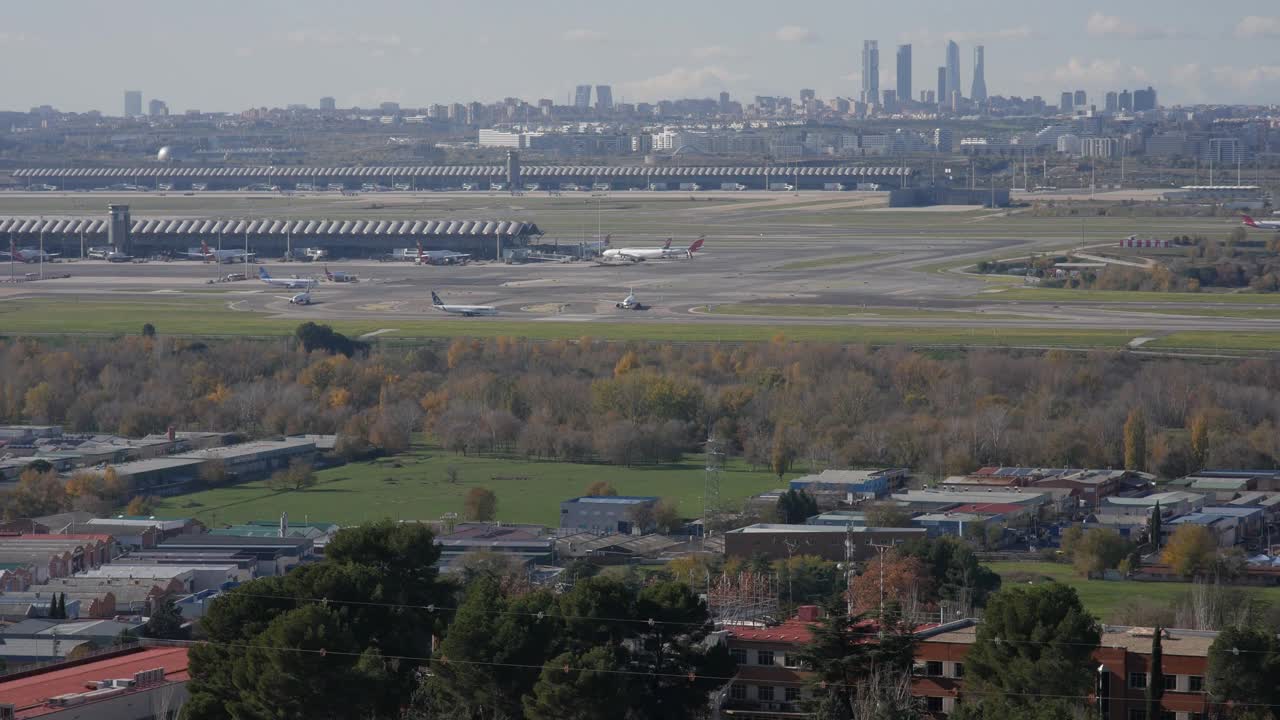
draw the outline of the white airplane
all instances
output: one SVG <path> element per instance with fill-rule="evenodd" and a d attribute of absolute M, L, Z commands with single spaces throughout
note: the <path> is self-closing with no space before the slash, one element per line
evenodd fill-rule
<path fill-rule="evenodd" d="M 269 274 L 265 267 L 259 267 L 259 279 L 269 285 L 291 289 L 308 289 L 316 287 L 319 282 L 313 278 L 272 278 Z"/>
<path fill-rule="evenodd" d="M 470 260 L 470 254 L 443 250 L 424 250 L 420 240 L 417 244 L 417 254 L 415 260 L 415 265 L 442 265 L 465 264 Z"/>
<path fill-rule="evenodd" d="M 619 302 L 615 303 L 615 307 L 619 309 L 643 311 L 650 307 L 639 302 L 632 288 L 626 298 Z"/>
<path fill-rule="evenodd" d="M 256 253 L 246 253 L 242 250 L 213 250 L 202 239 L 199 251 L 188 251 L 179 253 L 189 258 L 218 263 L 245 262 L 255 257 Z"/>
<path fill-rule="evenodd" d="M 36 248 L 24 248 L 18 249 L 11 246 L 9 251 L 0 251 L 1 259 L 27 263 L 33 263 L 40 262 L 42 258 L 42 254 L 40 250 Z M 49 260 L 60 255 L 57 253 L 46 253 L 43 253 L 43 260 Z"/>
<path fill-rule="evenodd" d="M 1258 221 L 1247 215 L 1243 215 L 1243 225 L 1256 229 L 1280 231 L 1280 221 Z"/>
<path fill-rule="evenodd" d="M 459 314 L 466 317 L 485 316 L 493 316 L 498 314 L 497 308 L 491 306 L 457 305 L 445 304 L 434 290 L 431 293 L 433 306 L 440 311 L 451 314 Z"/>
<path fill-rule="evenodd" d="M 672 248 L 670 239 L 660 248 L 619 248 L 605 250 L 602 254 L 602 259 L 606 261 L 613 261 L 624 260 L 634 262 L 656 259 L 670 259 L 681 258 L 692 259 L 695 252 L 701 249 L 705 241 L 705 237 L 701 236 L 685 249 Z M 608 245 L 608 237 L 606 241 Z"/>
<path fill-rule="evenodd" d="M 288 297 L 282 296 L 278 296 L 282 299 L 287 299 L 290 304 L 299 305 L 310 305 L 312 302 L 309 291 L 304 291 L 304 292 Z"/>

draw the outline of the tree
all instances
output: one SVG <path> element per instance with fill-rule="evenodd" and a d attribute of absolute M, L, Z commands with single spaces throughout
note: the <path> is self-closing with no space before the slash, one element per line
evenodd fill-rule
<path fill-rule="evenodd" d="M 860 685 L 874 675 L 891 676 L 909 673 L 913 656 L 914 638 L 904 625 L 885 618 L 873 622 L 867 615 L 849 616 L 833 607 L 820 624 L 810 626 L 812 639 L 799 653 L 801 662 L 813 670 L 814 678 L 811 690 L 814 696 L 811 709 L 821 716 L 836 718 L 861 717 L 857 712 Z M 867 642 L 867 634 L 883 628 L 884 632 L 875 642 Z"/>
<path fill-rule="evenodd" d="M 1217 544 L 1213 535 L 1206 527 L 1199 525 L 1184 524 L 1177 527 L 1171 536 L 1161 555 L 1162 562 L 1171 567 L 1177 574 L 1188 577 L 1204 573 L 1212 567 L 1217 551 Z"/>
<path fill-rule="evenodd" d="M 189 638 L 189 630 L 185 627 L 181 611 L 172 598 L 165 598 L 157 603 L 142 631 L 144 636 L 150 638 L 180 640 Z"/>
<path fill-rule="evenodd" d="M 774 474 L 780 479 L 790 468 L 791 464 L 794 460 L 796 452 L 788 437 L 785 426 L 780 423 L 775 427 L 770 454 L 770 466 Z"/>
<path fill-rule="evenodd" d="M 1135 408 L 1129 414 L 1123 428 L 1124 444 L 1124 457 L 1125 469 L 1135 471 L 1145 471 L 1147 454 L 1146 443 L 1146 422 L 1144 412 L 1139 408 Z"/>
<path fill-rule="evenodd" d="M 200 483 L 207 487 L 217 487 L 226 483 L 228 479 L 228 474 L 225 461 L 220 458 L 212 458 L 202 463 L 197 473 Z"/>
<path fill-rule="evenodd" d="M 1148 539 L 1149 543 L 1159 552 L 1162 540 L 1161 536 L 1163 519 L 1159 501 L 1157 501 L 1150 516 L 1147 529 Z"/>
<path fill-rule="evenodd" d="M 154 325 L 148 322 L 143 325 L 142 330 L 142 336 L 148 338 L 154 338 L 156 334 L 156 329 Z"/>
<path fill-rule="evenodd" d="M 791 489 L 779 495 L 775 510 L 777 521 L 786 524 L 803 524 L 808 518 L 818 514 L 818 509 L 816 499 L 804 490 L 798 490 Z"/>
<path fill-rule="evenodd" d="M 339 354 L 348 357 L 358 354 L 366 354 L 369 348 L 367 343 L 352 340 L 344 335 L 333 330 L 330 326 L 309 322 L 299 325 L 294 333 L 306 352 L 320 351 L 330 355 Z"/>
<path fill-rule="evenodd" d="M 1190 427 L 1190 439 L 1191 453 L 1195 470 L 1203 469 L 1208 461 L 1210 450 L 1210 425 L 1208 412 L 1199 412 L 1192 419 Z"/>
<path fill-rule="evenodd" d="M 471 521 L 493 521 L 496 517 L 498 501 L 496 495 L 488 488 L 476 487 L 469 490 L 464 501 L 464 519 Z"/>
<path fill-rule="evenodd" d="M 1065 698 L 1084 698 L 1093 688 L 1094 675 L 1091 657 L 1100 640 L 1100 628 L 1097 622 L 1083 607 L 1074 589 L 1058 583 L 1029 586 L 1016 586 L 1000 590 L 991 597 L 965 661 L 966 700 L 958 714 L 962 718 L 1020 718 L 1043 717 L 1047 711 L 1066 717 L 1080 702 Z"/>
<path fill-rule="evenodd" d="M 946 536 L 934 539 L 909 541 L 895 550 L 902 555 L 915 557 L 921 560 L 931 579 L 935 598 L 980 607 L 985 605 L 989 595 L 997 590 L 1001 583 L 1000 576 L 980 563 L 972 547 L 957 538 Z"/>
<path fill-rule="evenodd" d="M 1149 668 L 1149 678 L 1146 691 L 1147 711 L 1147 718 L 1161 718 L 1161 702 L 1164 692 L 1164 680 L 1162 650 L 1162 628 L 1156 624 L 1153 634 Z"/>
<path fill-rule="evenodd" d="M 913 556 L 902 556 L 896 553 L 887 553 L 883 559 L 876 557 L 867 562 L 863 572 L 851 580 L 848 590 L 849 597 L 857 612 L 879 612 L 882 605 L 882 587 L 884 603 L 905 607 L 916 601 L 924 601 L 932 596 L 932 582 L 921 560 Z"/>
<path fill-rule="evenodd" d="M 191 647 L 191 698 L 186 708 L 187 720 L 293 718 L 397 718 L 417 685 L 424 651 L 442 629 L 441 614 L 428 608 L 452 601 L 438 580 L 435 564 L 440 552 L 426 526 L 385 521 L 340 530 L 327 544 L 324 561 L 298 567 L 285 576 L 258 578 L 215 598 L 200 624 L 211 642 Z"/>
<path fill-rule="evenodd" d="M 589 497 L 610 497 L 618 495 L 616 489 L 606 481 L 597 481 L 590 484 L 586 490 L 585 495 Z"/>
<path fill-rule="evenodd" d="M 278 491 L 295 491 L 314 486 L 316 482 L 313 464 L 299 458 L 293 458 L 287 468 L 279 470 L 270 477 L 267 482 L 268 487 Z"/>
<path fill-rule="evenodd" d="M 1215 702 L 1225 704 L 1231 703 L 1255 706 L 1271 706 L 1270 716 L 1277 717 L 1276 709 L 1280 704 L 1280 685 L 1275 681 L 1280 675 L 1280 645 L 1273 634 L 1265 630 L 1232 626 L 1221 630 L 1208 650 L 1207 689 Z M 1247 707 L 1230 717 L 1242 717 L 1252 709 Z"/>
<path fill-rule="evenodd" d="M 1068 545 L 1064 541 L 1064 551 L 1067 551 L 1077 572 L 1086 577 L 1097 574 L 1109 569 L 1114 569 L 1133 552 L 1133 545 L 1120 536 L 1118 532 L 1109 528 L 1099 528 L 1083 532 Z"/>
<path fill-rule="evenodd" d="M 151 515 L 154 509 L 154 498 L 147 496 L 136 496 L 130 500 L 126 508 L 126 515 L 142 517 Z"/>
<path fill-rule="evenodd" d="M 662 498 L 654 505 L 653 514 L 653 522 L 658 532 L 665 534 L 677 534 L 684 524 L 679 514 L 677 502 L 670 498 Z"/>

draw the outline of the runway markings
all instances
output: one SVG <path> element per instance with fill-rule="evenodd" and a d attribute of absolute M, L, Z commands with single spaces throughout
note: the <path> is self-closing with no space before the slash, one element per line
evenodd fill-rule
<path fill-rule="evenodd" d="M 384 334 L 390 333 L 398 331 L 398 328 L 383 328 L 358 336 L 358 340 L 368 340 Z"/>
<path fill-rule="evenodd" d="M 1136 337 L 1127 344 L 1129 348 L 1134 349 L 1141 347 L 1147 343 L 1155 341 L 1158 338 L 1150 337 Z"/>

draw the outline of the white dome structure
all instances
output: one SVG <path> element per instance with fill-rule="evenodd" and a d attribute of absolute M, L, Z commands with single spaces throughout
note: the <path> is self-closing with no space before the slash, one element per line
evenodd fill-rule
<path fill-rule="evenodd" d="M 176 159 L 176 154 L 173 148 L 169 146 L 164 146 L 157 152 L 157 161 L 163 163 L 171 162 Z"/>

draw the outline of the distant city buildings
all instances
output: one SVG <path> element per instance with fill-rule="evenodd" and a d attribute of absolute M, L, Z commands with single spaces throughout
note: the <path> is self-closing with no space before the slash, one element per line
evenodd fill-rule
<path fill-rule="evenodd" d="M 335 98 L 326 96 L 321 98 L 319 102 L 319 109 L 324 112 L 332 112 L 336 110 L 336 102 Z"/>
<path fill-rule="evenodd" d="M 861 100 L 868 104 L 875 104 L 880 102 L 879 78 L 879 57 L 878 42 L 873 40 L 865 40 L 862 57 L 862 91 Z"/>
<path fill-rule="evenodd" d="M 591 104 L 591 85 L 577 85 L 574 97 L 574 107 L 580 110 L 585 110 L 590 108 Z"/>
<path fill-rule="evenodd" d="M 124 117 L 136 117 L 143 115 L 143 104 L 141 91 L 135 90 L 127 90 L 124 94 Z"/>
<path fill-rule="evenodd" d="M 962 93 L 960 61 L 960 52 L 958 44 L 954 41 L 949 41 L 946 50 L 946 80 L 945 91 L 942 96 L 950 99 L 957 93 Z"/>
<path fill-rule="evenodd" d="M 1156 109 L 1157 105 L 1157 94 L 1154 88 L 1149 86 L 1146 90 L 1138 90 L 1133 93 L 1133 111 L 1138 112 L 1151 111 Z"/>
<path fill-rule="evenodd" d="M 901 101 L 909 102 L 913 99 L 912 76 L 912 44 L 904 44 L 898 46 L 896 58 L 896 94 Z"/>
<path fill-rule="evenodd" d="M 167 104 L 163 101 L 159 99 L 152 99 L 148 104 L 148 115 L 155 117 L 161 117 L 169 115 L 169 110 Z"/>
<path fill-rule="evenodd" d="M 596 107 L 597 111 L 606 113 L 612 111 L 614 106 L 612 95 L 612 90 L 610 85 L 598 85 L 595 87 L 596 95 Z"/>
<path fill-rule="evenodd" d="M 974 72 L 972 88 L 970 97 L 976 103 L 982 103 L 986 101 L 988 97 L 987 88 L 985 80 L 985 49 L 983 45 L 979 45 L 974 48 Z"/>

